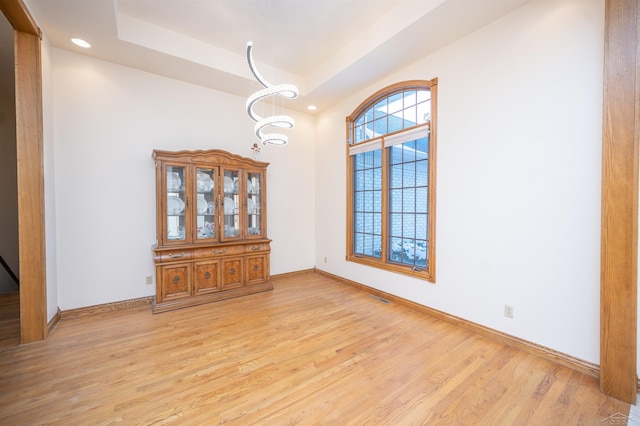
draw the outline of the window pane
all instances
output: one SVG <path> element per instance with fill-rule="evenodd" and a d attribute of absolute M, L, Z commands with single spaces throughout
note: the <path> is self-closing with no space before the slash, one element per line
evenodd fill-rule
<path fill-rule="evenodd" d="M 390 163 L 393 164 L 397 164 L 402 162 L 402 145 L 393 145 L 390 149 Z"/>
<path fill-rule="evenodd" d="M 425 214 L 417 214 L 416 217 L 416 238 L 422 240 L 427 240 L 427 215 Z"/>
<path fill-rule="evenodd" d="M 365 211 L 364 216 L 364 232 L 367 233 L 372 233 L 373 231 L 373 214 L 371 213 L 366 213 Z"/>
<path fill-rule="evenodd" d="M 404 120 L 403 127 L 405 128 L 409 128 L 415 126 L 417 123 L 416 113 L 417 113 L 415 105 L 410 107 L 405 109 L 404 112 Z"/>
<path fill-rule="evenodd" d="M 403 163 L 403 187 L 416 187 L 416 177 L 415 162 L 411 162 L 409 163 Z"/>
<path fill-rule="evenodd" d="M 359 191 L 355 193 L 355 210 L 356 212 L 363 211 L 364 209 L 364 193 Z"/>
<path fill-rule="evenodd" d="M 364 213 L 360 212 L 355 214 L 354 213 L 355 228 L 356 232 L 363 232 L 364 230 Z"/>
<path fill-rule="evenodd" d="M 382 239 L 381 235 L 374 235 L 373 240 L 373 256 L 379 258 L 383 257 L 382 256 Z"/>
<path fill-rule="evenodd" d="M 428 163 L 427 157 L 428 141 L 427 137 L 393 146 L 389 150 L 390 156 L 397 159 L 399 153 L 402 152 L 402 163 L 390 165 L 390 188 L 389 192 L 390 206 L 389 229 L 390 227 L 389 239 L 390 251 L 388 255 L 390 261 L 409 265 L 422 267 L 427 265 L 428 202 Z M 393 149 L 400 146 L 401 150 Z"/>
<path fill-rule="evenodd" d="M 372 190 L 373 188 L 373 169 L 368 169 L 364 171 L 364 189 L 367 190 Z"/>
<path fill-rule="evenodd" d="M 364 241 L 363 234 L 359 233 L 355 233 L 354 244 L 354 252 L 356 253 L 363 254 L 364 250 Z"/>
<path fill-rule="evenodd" d="M 382 165 L 382 150 L 380 149 L 378 149 L 374 151 L 374 167 L 381 167 Z"/>
<path fill-rule="evenodd" d="M 379 235 L 383 234 L 382 233 L 382 217 L 381 213 L 374 213 L 373 216 L 374 226 L 373 233 Z M 426 240 L 426 235 L 425 238 Z"/>
<path fill-rule="evenodd" d="M 354 166 L 354 170 L 362 170 L 364 167 L 364 157 L 363 153 L 361 153 L 354 156 L 353 155 Z"/>
<path fill-rule="evenodd" d="M 415 185 L 420 187 L 421 186 L 428 186 L 428 164 L 426 160 L 422 161 L 415 162 L 416 171 L 415 169 Z"/>
<path fill-rule="evenodd" d="M 365 191 L 364 196 L 364 207 L 363 211 L 368 212 L 372 212 L 373 210 L 373 203 L 374 205 L 373 198 L 373 191 Z"/>
<path fill-rule="evenodd" d="M 404 92 L 404 107 L 406 108 L 412 106 L 416 104 L 416 91 L 414 90 L 410 90 L 412 91 L 408 91 Z"/>
<path fill-rule="evenodd" d="M 391 261 L 401 262 L 403 258 L 402 238 L 391 238 L 390 244 L 389 257 Z"/>
<path fill-rule="evenodd" d="M 407 188 L 403 189 L 403 194 L 402 211 L 405 213 L 411 213 L 415 212 L 415 188 Z"/>
<path fill-rule="evenodd" d="M 369 108 L 365 113 L 364 115 L 365 117 L 365 121 L 366 123 L 370 123 L 373 119 L 373 108 Z"/>
<path fill-rule="evenodd" d="M 399 237 L 402 236 L 402 214 L 395 214 L 395 213 L 390 215 L 390 235 Z"/>
<path fill-rule="evenodd" d="M 427 246 L 426 241 L 416 241 L 415 256 L 415 265 L 425 267 L 427 266 Z"/>
<path fill-rule="evenodd" d="M 413 141 L 406 142 L 401 145 L 402 146 L 403 156 L 403 162 L 406 162 L 415 161 L 416 157 L 415 152 L 415 144 L 416 146 L 415 140 Z"/>
<path fill-rule="evenodd" d="M 402 110 L 403 108 L 403 94 L 401 93 L 397 93 L 388 97 L 388 113 L 391 114 Z"/>
<path fill-rule="evenodd" d="M 382 244 L 379 244 L 376 250 L 375 241 L 381 241 L 382 223 L 381 213 L 382 209 L 382 160 L 381 149 L 365 152 L 355 155 L 355 166 L 362 170 L 354 170 L 354 211 L 353 215 L 354 227 L 353 233 L 354 253 L 370 256 L 381 256 L 382 250 Z"/>
<path fill-rule="evenodd" d="M 430 121 L 430 102 L 426 102 L 422 103 L 419 103 L 416 107 L 417 120 L 417 124 L 421 124 Z"/>
<path fill-rule="evenodd" d="M 382 210 L 382 192 L 380 191 L 374 191 L 374 202 L 373 211 L 377 212 L 381 212 Z"/>
<path fill-rule="evenodd" d="M 360 191 L 364 190 L 364 171 L 356 171 L 355 174 L 355 187 L 356 191 Z"/>
<path fill-rule="evenodd" d="M 377 168 L 373 169 L 373 189 L 377 190 L 381 190 L 382 186 L 382 169 L 380 168 Z"/>
<path fill-rule="evenodd" d="M 428 199 L 428 189 L 425 187 L 416 188 L 416 212 L 421 213 L 427 213 Z"/>
<path fill-rule="evenodd" d="M 403 231 L 402 235 L 406 238 L 415 238 L 415 214 L 403 214 Z"/>
<path fill-rule="evenodd" d="M 364 153 L 363 153 L 365 157 L 365 163 L 364 161 L 365 168 L 369 168 L 373 167 L 373 158 L 374 156 L 373 151 L 368 151 Z"/>
<path fill-rule="evenodd" d="M 431 94 L 430 90 L 418 90 L 417 93 L 417 101 L 418 103 L 428 101 L 426 100 L 430 100 L 430 96 Z"/>
<path fill-rule="evenodd" d="M 382 100 L 375 104 L 374 109 L 374 118 L 378 118 L 383 117 L 387 115 L 387 98 L 382 99 Z"/>
<path fill-rule="evenodd" d="M 403 184 L 402 173 L 402 164 L 397 164 L 390 167 L 390 176 L 389 183 L 391 188 L 401 188 Z"/>
<path fill-rule="evenodd" d="M 403 258 L 402 262 L 409 264 L 414 264 L 415 254 L 415 240 L 411 239 L 403 239 Z"/>
<path fill-rule="evenodd" d="M 372 235 L 368 234 L 364 234 L 364 254 L 367 255 L 371 256 L 373 253 L 373 239 Z"/>
<path fill-rule="evenodd" d="M 365 132 L 364 139 L 367 140 L 377 137 L 376 133 L 374 128 L 375 122 L 371 121 L 368 121 L 365 125 Z"/>
<path fill-rule="evenodd" d="M 403 129 L 403 118 L 401 112 L 398 117 L 398 115 L 389 115 L 388 118 L 388 133 L 392 133 Z"/>
<path fill-rule="evenodd" d="M 416 159 L 419 160 L 424 160 L 428 159 L 428 138 L 424 137 L 417 140 L 416 141 Z"/>
<path fill-rule="evenodd" d="M 402 189 L 398 189 L 396 190 L 391 190 L 390 193 L 390 202 L 391 200 L 390 211 L 393 212 L 402 212 Z"/>
<path fill-rule="evenodd" d="M 365 130 L 364 125 L 360 125 L 355 127 L 354 136 L 354 141 L 355 143 L 364 141 L 365 139 Z"/>
<path fill-rule="evenodd" d="M 378 119 L 373 122 L 373 128 L 374 136 L 372 137 L 378 137 L 387 134 L 387 120 L 386 116 Z"/>

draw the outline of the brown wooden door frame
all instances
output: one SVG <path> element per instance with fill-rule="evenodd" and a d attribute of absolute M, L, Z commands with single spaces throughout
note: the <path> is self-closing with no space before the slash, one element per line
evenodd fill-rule
<path fill-rule="evenodd" d="M 21 0 L 0 0 L 0 8 L 14 29 L 15 86 L 18 205 L 18 220 L 20 288 L 20 327 L 21 343 L 27 343 L 45 339 L 47 335 L 45 230 L 43 151 L 41 48 L 41 33 Z"/>
<path fill-rule="evenodd" d="M 640 103 L 640 47 L 639 38 L 640 8 L 638 0 L 605 0 L 605 33 L 603 111 L 602 207 L 601 276 L 600 388 L 603 392 L 626 402 L 635 404 L 637 387 L 637 281 L 638 245 L 638 157 Z"/>

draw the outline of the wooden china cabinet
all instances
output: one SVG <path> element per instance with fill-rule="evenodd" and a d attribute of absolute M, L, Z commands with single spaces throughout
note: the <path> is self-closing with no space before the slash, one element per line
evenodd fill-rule
<path fill-rule="evenodd" d="M 156 162 L 157 244 L 153 246 L 156 274 L 156 296 L 152 307 L 155 313 L 273 289 L 269 281 L 270 240 L 266 236 L 266 169 L 268 164 L 220 150 L 170 152 L 155 150 L 152 155 Z"/>

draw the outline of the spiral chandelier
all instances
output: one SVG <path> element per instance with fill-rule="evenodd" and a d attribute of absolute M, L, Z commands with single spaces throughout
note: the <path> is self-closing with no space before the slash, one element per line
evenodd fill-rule
<path fill-rule="evenodd" d="M 275 115 L 267 117 L 262 117 L 255 113 L 254 107 L 257 102 L 268 97 L 277 95 L 289 99 L 295 99 L 298 95 L 298 88 L 292 84 L 284 84 L 274 85 L 263 78 L 256 68 L 252 55 L 252 42 L 248 41 L 246 49 L 246 53 L 249 66 L 252 73 L 256 79 L 264 88 L 250 95 L 246 102 L 246 111 L 250 118 L 256 122 L 254 129 L 256 136 L 261 140 L 262 144 L 284 145 L 288 143 L 288 137 L 281 133 L 266 133 L 263 131 L 265 127 L 270 126 L 281 128 L 294 128 L 294 121 L 292 117 L 285 115 Z"/>

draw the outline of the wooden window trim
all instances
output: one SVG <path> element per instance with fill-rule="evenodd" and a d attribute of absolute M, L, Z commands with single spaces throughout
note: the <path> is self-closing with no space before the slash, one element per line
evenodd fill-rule
<path fill-rule="evenodd" d="M 346 131 L 347 187 L 346 253 L 346 260 L 357 263 L 426 280 L 435 284 L 436 246 L 436 191 L 437 123 L 437 78 L 430 80 L 414 80 L 397 83 L 386 87 L 373 94 L 360 104 L 346 119 Z M 353 124 L 357 118 L 380 100 L 400 91 L 415 89 L 423 89 L 429 86 L 431 93 L 431 111 L 430 132 L 428 154 L 429 163 L 428 210 L 429 214 L 428 231 L 428 260 L 427 267 L 421 270 L 413 270 L 412 266 L 393 263 L 387 260 L 388 236 L 388 149 L 382 147 L 382 254 L 380 259 L 353 253 L 353 171 L 353 162 L 348 149 L 359 144 L 349 144 L 353 139 Z M 370 139 L 361 143 L 368 143 L 374 139 Z"/>

